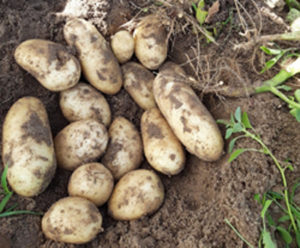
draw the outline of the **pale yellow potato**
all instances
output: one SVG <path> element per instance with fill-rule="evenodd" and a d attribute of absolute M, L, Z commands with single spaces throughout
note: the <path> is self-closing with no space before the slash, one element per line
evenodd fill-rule
<path fill-rule="evenodd" d="M 116 185 L 114 189 L 110 199 L 108 203 L 108 209 L 109 213 L 114 219 L 119 220 L 134 220 L 153 213 L 158 210 L 163 202 L 164 198 L 164 188 L 162 183 L 159 177 L 152 171 L 144 169 L 137 169 L 129 172 L 122 177 Z"/>
<path fill-rule="evenodd" d="M 130 60 L 134 52 L 134 40 L 131 34 L 126 30 L 121 30 L 114 34 L 111 39 L 111 44 L 112 50 L 114 54 L 120 63 L 124 63 Z"/>
<path fill-rule="evenodd" d="M 156 102 L 160 110 L 175 134 L 189 152 L 195 155 L 199 158 L 206 161 L 214 161 L 219 159 L 223 151 L 223 140 L 219 129 L 214 119 L 199 99 L 191 87 L 184 83 L 186 76 L 175 71 L 173 66 L 165 66 L 156 77 L 153 84 L 153 91 Z"/>
<path fill-rule="evenodd" d="M 124 87 L 134 100 L 142 109 L 146 110 L 152 108 L 156 106 L 152 90 L 153 83 L 155 76 L 147 69 L 143 66 L 137 63 L 133 62 L 128 62 L 122 66 L 123 77 L 124 83 Z"/>
<path fill-rule="evenodd" d="M 8 166 L 7 179 L 11 187 L 18 194 L 27 197 L 32 197 L 37 195 L 44 191 L 50 183 L 55 173 L 56 167 L 56 162 L 52 137 L 48 119 L 47 113 L 43 104 L 40 100 L 34 97 L 23 97 L 13 104 L 9 110 L 3 123 L 2 154 L 3 165 Z"/>
<path fill-rule="evenodd" d="M 62 112 L 66 119 L 70 121 L 70 122 L 87 119 L 97 119 L 106 126 L 110 125 L 111 117 L 111 112 L 108 103 L 103 95 L 95 89 L 89 85 L 84 83 L 78 83 L 77 85 L 67 90 L 60 92 L 60 102 L 59 102 Z"/>
<path fill-rule="evenodd" d="M 172 130 L 160 112 L 158 108 L 152 108 L 152 109 L 145 111 L 141 119 L 141 128 L 143 144 L 145 155 L 150 165 L 156 170 L 160 172 L 169 176 L 179 174 L 183 170 L 185 162 L 185 156 L 183 148 L 179 140 L 174 134 Z"/>
<path fill-rule="evenodd" d="M 16 61 L 22 68 L 28 72 L 40 82 L 43 86 L 49 90 L 54 91 L 59 91 L 67 89 L 76 85 L 79 80 L 81 74 L 81 70 L 79 61 L 66 50 L 65 47 L 60 44 L 45 40 L 37 39 L 33 39 L 22 42 L 16 49 L 14 55 Z"/>
<path fill-rule="evenodd" d="M 87 120 L 82 120 L 73 122 L 66 127 L 58 133 L 54 140 L 57 161 L 59 166 L 64 169 L 69 170 L 74 170 L 81 165 L 86 163 L 95 161 L 104 153 L 107 146 L 108 140 L 108 134 L 106 129 L 104 125 L 94 119 L 89 119 Z"/>
<path fill-rule="evenodd" d="M 64 36 L 68 44 L 75 47 L 82 67 L 83 73 L 87 80 L 97 89 L 106 94 L 116 94 L 120 89 L 122 85 L 122 76 L 120 67 L 108 43 L 93 25 L 84 19 L 74 18 L 67 22 L 64 28 Z"/>
<path fill-rule="evenodd" d="M 119 179 L 126 173 L 139 167 L 142 161 L 143 156 L 142 147 L 142 143 L 141 138 L 139 133 L 133 124 L 129 121 L 123 117 L 117 117 L 112 123 L 109 129 L 109 136 L 110 140 L 106 151 L 101 161 L 111 172 L 115 179 Z"/>
<path fill-rule="evenodd" d="M 135 45 L 135 55 L 144 66 L 151 70 L 159 69 L 157 68 L 163 63 L 167 56 L 168 46 L 168 39 L 166 31 L 162 23 L 162 20 L 156 15 L 152 14 L 145 17 L 140 21 L 138 25 L 133 34 Z"/>
<path fill-rule="evenodd" d="M 76 196 L 80 197 L 85 198 L 91 201 L 97 206 L 101 206 L 108 201 L 113 189 L 114 185 L 114 179 L 111 173 L 105 166 L 100 163 L 91 163 L 85 164 L 77 168 L 72 174 L 69 181 L 68 186 L 68 192 L 70 196 Z"/>
<path fill-rule="evenodd" d="M 90 201 L 86 199 L 78 197 L 73 197 L 69 196 L 61 199 L 54 203 L 50 208 L 45 214 L 42 219 L 42 230 L 46 237 L 55 241 L 76 244 L 81 244 L 89 242 L 94 239 L 99 232 L 103 231 L 102 224 L 102 215 L 94 204 Z"/>

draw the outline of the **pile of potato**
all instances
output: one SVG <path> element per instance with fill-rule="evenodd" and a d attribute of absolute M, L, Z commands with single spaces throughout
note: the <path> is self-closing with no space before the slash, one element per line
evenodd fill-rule
<path fill-rule="evenodd" d="M 223 149 L 223 140 L 215 121 L 192 89 L 184 82 L 188 79 L 181 67 L 171 62 L 163 63 L 167 56 L 168 40 L 166 31 L 157 16 L 150 15 L 143 18 L 137 26 L 133 35 L 125 30 L 119 31 L 111 38 L 111 47 L 94 26 L 83 19 L 71 19 L 64 25 L 64 36 L 68 44 L 77 50 L 77 58 L 71 55 L 64 46 L 50 41 L 36 39 L 24 41 L 15 50 L 15 58 L 18 64 L 32 75 L 47 89 L 60 92 L 60 106 L 63 114 L 70 123 L 53 140 L 46 111 L 40 100 L 34 97 L 25 97 L 18 100 L 8 112 L 3 125 L 3 147 L 2 152 L 3 164 L 8 166 L 7 179 L 13 190 L 20 195 L 30 197 L 38 195 L 45 190 L 53 178 L 57 165 L 64 169 L 73 171 L 68 184 L 68 196 L 53 204 L 42 219 L 42 230 L 48 238 L 58 241 L 77 244 L 89 242 L 102 230 L 102 216 L 97 208 L 108 202 L 108 212 L 115 220 L 133 220 L 155 212 L 164 201 L 164 187 L 158 175 L 152 170 L 138 169 L 143 159 L 143 151 L 148 162 L 157 171 L 169 176 L 176 175 L 183 170 L 185 163 L 185 147 L 187 151 L 206 161 L 215 161 L 221 156 Z M 145 111 L 141 119 L 141 132 L 128 120 L 120 116 L 111 121 L 110 107 L 103 94 L 116 94 L 123 86 L 138 105 Z M 79 82 L 81 72 L 90 84 Z M 134 53 L 139 62 L 128 62 Z M 160 69 L 156 77 L 151 70 Z"/>

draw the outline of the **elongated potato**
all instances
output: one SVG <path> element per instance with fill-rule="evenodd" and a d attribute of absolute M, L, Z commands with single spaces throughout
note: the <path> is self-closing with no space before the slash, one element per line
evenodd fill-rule
<path fill-rule="evenodd" d="M 87 119 L 97 119 L 106 126 L 110 125 L 111 117 L 111 113 L 110 108 L 104 96 L 99 92 L 92 87 L 84 83 L 80 83 L 75 86 L 67 90 L 60 92 L 60 106 L 63 114 L 70 122 Z"/>
<path fill-rule="evenodd" d="M 145 110 L 152 108 L 156 106 L 154 98 L 152 91 L 154 76 L 150 71 L 141 65 L 134 62 L 130 62 L 123 65 L 122 68 L 124 84 L 124 87 L 138 105 Z"/>
<path fill-rule="evenodd" d="M 152 167 L 162 173 L 170 176 L 175 175 L 179 173 L 183 170 L 185 161 L 185 156 L 184 151 L 181 144 L 158 109 L 153 107 L 152 109 L 145 111 L 143 115 L 141 121 L 141 127 L 143 143 L 144 150 L 147 160 Z"/>
<path fill-rule="evenodd" d="M 114 53 L 116 57 L 120 63 L 124 63 L 128 61 L 132 56 L 134 52 L 134 40 L 131 34 L 126 30 L 121 30 L 112 36 L 111 41 L 111 46 Z"/>
<path fill-rule="evenodd" d="M 105 126 L 96 120 L 92 119 L 88 119 L 74 122 L 70 124 L 58 133 L 54 140 L 57 162 L 60 167 L 69 170 L 74 170 L 81 165 L 90 162 L 96 161 L 104 152 L 106 148 L 108 141 L 108 135 Z"/>
<path fill-rule="evenodd" d="M 50 208 L 45 214 L 42 219 L 42 230 L 46 237 L 55 241 L 68 243 L 79 244 L 87 243 L 88 242 L 95 238 L 98 233 L 102 231 L 102 217 L 99 211 L 95 205 L 90 201 L 86 199 L 78 197 L 67 197 L 61 199 L 53 204 Z"/>
<path fill-rule="evenodd" d="M 189 152 L 206 161 L 214 161 L 220 158 L 223 151 L 223 140 L 218 127 L 215 121 L 204 105 L 201 102 L 191 87 L 184 83 L 183 83 L 186 78 L 183 74 L 176 73 L 172 67 L 164 66 L 155 79 L 153 85 L 153 91 L 156 102 L 167 121 L 175 134 L 184 145 Z"/>
<path fill-rule="evenodd" d="M 56 168 L 56 162 L 52 137 L 47 114 L 42 102 L 38 99 L 33 97 L 24 97 L 15 102 L 8 112 L 3 125 L 2 153 L 3 165 L 8 167 L 7 179 L 10 185 L 17 194 L 28 197 L 36 196 L 45 190 L 53 178 Z"/>
<path fill-rule="evenodd" d="M 143 18 L 138 25 L 134 32 L 135 50 L 135 55 L 143 65 L 147 68 L 151 70 L 155 70 L 163 63 L 167 56 L 168 44 L 168 39 L 167 34 L 163 25 L 159 17 L 153 14 L 154 15 L 149 15 Z"/>
<path fill-rule="evenodd" d="M 129 121 L 123 117 L 117 117 L 112 123 L 109 129 L 109 137 L 110 139 L 107 150 L 103 157 L 101 161 L 111 172 L 115 179 L 119 179 L 126 173 L 139 167 L 142 161 L 143 154 L 142 153 L 142 143 L 141 138 L 139 133 L 133 124 Z"/>
<path fill-rule="evenodd" d="M 76 196 L 80 197 L 85 198 L 91 201 L 97 206 L 101 206 L 106 203 L 110 196 L 112 192 L 114 185 L 114 181 L 113 177 L 111 173 L 105 166 L 100 163 L 89 163 L 81 166 L 76 169 L 72 174 L 69 181 L 68 186 L 68 192 L 70 196 Z"/>
<path fill-rule="evenodd" d="M 162 183 L 159 177 L 152 171 L 143 169 L 131 171 L 124 175 L 117 184 L 114 189 L 111 197 L 108 204 L 108 209 L 109 213 L 114 219 L 119 220 L 134 220 L 142 217 L 146 215 L 154 213 L 160 207 L 163 202 L 164 198 L 164 188 Z"/>
<path fill-rule="evenodd" d="M 81 74 L 81 70 L 80 65 L 78 61 L 75 57 L 68 53 L 66 49 L 60 44 L 45 40 L 37 39 L 33 39 L 22 42 L 16 49 L 14 55 L 16 61 L 21 67 L 27 71 L 39 81 L 43 86 L 49 90 L 54 91 L 59 91 L 67 89 L 74 86 L 79 80 Z"/>
<path fill-rule="evenodd" d="M 83 19 L 75 18 L 68 21 L 64 27 L 64 36 L 68 44 L 75 47 L 77 51 L 84 75 L 89 82 L 96 88 L 106 94 L 116 94 L 120 89 L 122 85 L 122 79 L 121 70 L 117 60 L 112 52 L 110 47 L 104 38 L 93 25 Z"/>

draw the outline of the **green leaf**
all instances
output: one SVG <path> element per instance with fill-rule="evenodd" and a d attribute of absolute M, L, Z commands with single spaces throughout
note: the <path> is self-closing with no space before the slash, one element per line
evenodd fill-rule
<path fill-rule="evenodd" d="M 275 226 L 275 222 L 269 213 L 267 211 L 266 215 L 267 223 L 271 226 Z"/>
<path fill-rule="evenodd" d="M 4 197 L 0 203 L 0 213 L 2 213 L 7 203 L 11 197 L 13 193 L 11 192 L 9 193 Z"/>
<path fill-rule="evenodd" d="M 298 247 L 300 247 L 300 233 L 297 229 L 296 234 L 296 242 Z"/>
<path fill-rule="evenodd" d="M 247 112 L 243 112 L 242 119 L 242 123 L 244 124 L 245 128 L 252 128 L 252 126 L 249 120 Z"/>
<path fill-rule="evenodd" d="M 243 136 L 239 136 L 234 138 L 230 141 L 228 151 L 228 153 L 232 153 L 236 140 L 237 140 Z"/>
<path fill-rule="evenodd" d="M 259 203 L 261 204 L 262 202 L 261 198 L 259 194 L 255 194 L 254 196 L 254 200 L 255 200 Z"/>
<path fill-rule="evenodd" d="M 300 89 L 297 89 L 294 93 L 295 97 L 298 102 L 300 102 Z"/>
<path fill-rule="evenodd" d="M 293 201 L 294 196 L 297 189 L 300 185 L 300 182 L 296 183 L 295 183 L 292 188 L 290 196 L 290 201 Z"/>
<path fill-rule="evenodd" d="M 294 171 L 294 168 L 292 164 L 289 164 L 286 168 L 290 170 L 290 171 Z"/>
<path fill-rule="evenodd" d="M 235 159 L 241 154 L 247 150 L 245 149 L 238 149 L 236 150 L 231 154 L 229 159 L 228 160 L 229 163 L 233 161 Z"/>
<path fill-rule="evenodd" d="M 1 185 L 4 190 L 5 194 L 8 194 L 12 192 L 8 189 L 6 177 L 7 177 L 7 174 L 8 166 L 5 166 L 1 177 Z"/>
<path fill-rule="evenodd" d="M 278 219 L 279 224 L 280 223 L 282 222 L 289 221 L 290 220 L 290 216 L 289 215 L 285 215 L 281 217 Z"/>
<path fill-rule="evenodd" d="M 264 248 L 275 248 L 277 247 L 276 242 L 275 244 L 271 237 L 271 235 L 269 231 L 263 230 L 262 233 Z"/>
<path fill-rule="evenodd" d="M 280 59 L 287 51 L 283 50 L 280 53 L 273 58 L 266 62 L 264 68 L 259 72 L 262 73 L 263 73 L 273 67 Z"/>
<path fill-rule="evenodd" d="M 208 12 L 202 9 L 205 7 L 205 3 L 204 0 L 200 0 L 197 7 L 196 14 L 196 18 L 200 25 L 204 24 L 206 17 L 207 16 Z"/>
<path fill-rule="evenodd" d="M 281 89 L 285 91 L 287 91 L 287 92 L 292 90 L 292 88 L 286 85 L 280 85 L 275 88 L 280 89 Z"/>
<path fill-rule="evenodd" d="M 241 122 L 241 109 L 242 108 L 238 107 L 235 112 L 235 116 L 234 114 L 235 119 L 239 122 Z"/>
<path fill-rule="evenodd" d="M 263 46 L 261 46 L 260 49 L 265 53 L 269 55 L 277 55 L 281 53 L 283 51 L 280 49 L 273 49 Z"/>
<path fill-rule="evenodd" d="M 232 136 L 233 130 L 232 128 L 228 128 L 226 131 L 225 138 L 226 139 L 230 138 L 231 134 Z"/>
<path fill-rule="evenodd" d="M 268 210 L 269 206 L 271 205 L 273 201 L 271 200 L 266 200 L 264 204 L 263 208 L 261 212 L 261 218 L 264 218 L 267 210 Z"/>
<path fill-rule="evenodd" d="M 242 123 L 235 123 L 233 126 L 232 131 L 233 129 L 233 133 L 241 132 L 243 129 L 242 125 L 240 124 Z"/>
<path fill-rule="evenodd" d="M 230 117 L 230 121 L 232 125 L 236 122 L 235 121 L 233 114 L 231 113 Z"/>
<path fill-rule="evenodd" d="M 291 244 L 293 239 L 292 238 L 291 234 L 283 227 L 281 226 L 277 226 L 276 229 L 278 231 L 285 242 L 287 244 Z"/>
<path fill-rule="evenodd" d="M 281 194 L 273 191 L 269 191 L 267 194 L 267 196 L 271 198 L 272 199 L 276 200 L 280 200 L 284 199 L 284 196 Z"/>
<path fill-rule="evenodd" d="M 300 121 L 300 109 L 296 109 L 295 116 L 296 119 L 299 123 Z"/>
<path fill-rule="evenodd" d="M 192 3 L 192 6 L 195 12 L 197 11 L 197 7 L 195 3 Z"/>

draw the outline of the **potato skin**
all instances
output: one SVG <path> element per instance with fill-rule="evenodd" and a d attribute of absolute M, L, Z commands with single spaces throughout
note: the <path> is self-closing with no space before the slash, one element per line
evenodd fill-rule
<path fill-rule="evenodd" d="M 11 187 L 18 194 L 27 197 L 32 197 L 37 195 L 44 191 L 50 183 L 55 173 L 56 167 L 56 161 L 53 142 L 47 114 L 45 108 L 40 100 L 34 97 L 23 97 L 13 104 L 6 116 L 3 126 L 2 155 L 3 165 L 8 167 L 7 179 Z"/>
<path fill-rule="evenodd" d="M 112 36 L 111 40 L 111 44 L 112 50 L 114 54 L 120 63 L 124 63 L 130 60 L 134 52 L 134 40 L 131 34 L 126 30 L 120 30 Z"/>
<path fill-rule="evenodd" d="M 33 39 L 22 42 L 16 49 L 14 55 L 16 61 L 22 68 L 30 73 L 34 77 L 46 88 L 51 91 L 59 91 L 67 89 L 76 85 L 79 80 L 81 74 L 81 70 L 79 62 L 75 57 L 68 53 L 66 49 L 60 44 L 45 40 L 37 39 Z"/>
<path fill-rule="evenodd" d="M 54 140 L 57 161 L 59 166 L 64 169 L 69 170 L 74 170 L 81 165 L 90 162 L 97 160 L 104 152 L 106 148 L 108 141 L 108 135 L 105 126 L 96 120 L 92 119 L 88 119 L 74 122 L 70 124 L 58 133 Z"/>
<path fill-rule="evenodd" d="M 61 199 L 53 204 L 50 208 L 45 214 L 42 219 L 42 230 L 46 237 L 55 241 L 68 243 L 79 244 L 87 243 L 88 242 L 95 238 L 98 233 L 102 231 L 102 217 L 99 211 L 95 205 L 90 201 L 86 199 L 78 197 L 67 197 Z"/>
<path fill-rule="evenodd" d="M 68 192 L 70 196 L 76 196 L 80 197 L 85 198 L 91 201 L 97 206 L 101 206 L 106 203 L 110 196 L 112 192 L 114 185 L 114 181 L 113 177 L 111 173 L 105 166 L 100 163 L 89 163 L 81 166 L 76 169 L 72 174 L 69 181 L 68 186 Z"/>
<path fill-rule="evenodd" d="M 60 101 L 59 103 L 63 114 L 67 120 L 71 122 L 80 120 L 89 119 L 97 119 L 106 126 L 110 125 L 111 117 L 111 112 L 108 103 L 103 95 L 95 89 L 87 84 L 83 83 L 78 83 L 77 85 L 69 89 L 60 92 Z"/>
<path fill-rule="evenodd" d="M 75 18 L 67 22 L 64 28 L 64 37 L 68 44 L 75 47 L 78 53 L 79 60 L 81 64 L 84 76 L 94 87 L 106 94 L 116 94 L 120 89 L 122 85 L 122 79 L 121 70 L 117 60 L 114 55 L 109 45 L 104 38 L 93 25 L 83 19 Z"/>
<path fill-rule="evenodd" d="M 109 213 L 114 219 L 119 220 L 134 220 L 153 213 L 160 207 L 163 202 L 164 198 L 164 188 L 162 183 L 159 177 L 152 171 L 144 169 L 140 169 L 131 171 L 124 175 L 119 181 L 115 187 L 108 203 L 108 209 Z"/>
<path fill-rule="evenodd" d="M 101 162 L 109 169 L 116 180 L 120 179 L 123 175 L 132 170 L 137 169 L 140 165 L 142 161 L 143 156 L 142 149 L 142 143 L 141 138 L 139 133 L 133 124 L 129 121 L 123 117 L 116 117 L 112 123 L 109 129 L 109 137 L 110 139 L 107 150 L 102 159 Z"/>
<path fill-rule="evenodd" d="M 191 153 L 195 155 L 199 158 L 206 161 L 214 161 L 219 159 L 223 151 L 223 140 L 219 129 L 215 121 L 204 105 L 201 102 L 191 87 L 184 83 L 183 83 L 187 76 L 177 73 L 172 67 L 165 66 L 159 73 L 155 79 L 153 85 L 153 91 L 156 102 L 159 108 L 177 137 L 187 149 Z"/>
<path fill-rule="evenodd" d="M 183 148 L 181 144 L 160 112 L 158 108 L 152 108 L 152 109 L 145 111 L 141 119 L 141 127 L 143 143 L 144 150 L 147 160 L 152 167 L 158 171 L 169 176 L 179 174 L 183 170 L 185 162 L 185 156 Z"/>
<path fill-rule="evenodd" d="M 135 55 L 144 66 L 151 70 L 159 69 L 157 68 L 163 63 L 167 56 L 168 44 L 168 39 L 167 34 L 161 21 L 159 17 L 153 14 L 154 15 L 149 15 L 143 18 L 138 25 L 134 32 L 135 50 Z"/>
<path fill-rule="evenodd" d="M 146 110 L 152 108 L 156 106 L 152 90 L 153 86 L 154 76 L 150 71 L 143 66 L 134 62 L 130 62 L 123 65 L 122 68 L 124 84 L 124 87 L 134 100 L 142 109 Z"/>

